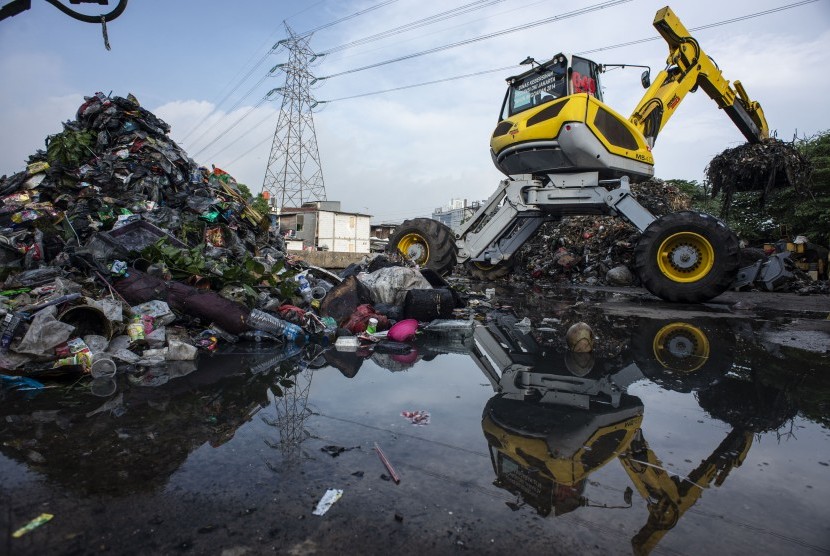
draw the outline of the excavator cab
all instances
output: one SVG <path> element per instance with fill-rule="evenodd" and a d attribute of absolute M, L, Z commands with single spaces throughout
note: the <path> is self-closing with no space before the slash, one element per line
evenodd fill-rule
<path fill-rule="evenodd" d="M 540 64 L 524 74 L 507 78 L 508 86 L 500 115 L 500 122 L 522 112 L 571 94 L 580 93 L 588 93 L 602 101 L 602 94 L 599 79 L 601 66 L 590 60 L 576 56 L 569 58 L 563 54 L 559 54 L 544 64 Z M 524 61 L 533 65 L 537 62 L 529 57 Z"/>
<path fill-rule="evenodd" d="M 542 175 L 577 172 L 599 171 L 601 179 L 614 179 L 624 175 L 644 179 L 653 176 L 653 159 L 645 139 L 628 120 L 603 103 L 600 75 L 603 67 L 587 58 L 560 53 L 541 65 L 528 57 L 523 63 L 536 64 L 532 69 L 507 79 L 508 89 L 503 102 L 499 122 L 491 139 L 491 155 L 496 166 L 508 176 L 522 174 Z"/>

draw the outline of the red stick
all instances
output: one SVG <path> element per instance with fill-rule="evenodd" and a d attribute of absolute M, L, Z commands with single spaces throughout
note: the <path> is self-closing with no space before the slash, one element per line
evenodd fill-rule
<path fill-rule="evenodd" d="M 388 471 L 392 479 L 396 484 L 400 484 L 400 479 L 396 472 L 377 443 L 375 443 L 374 448 L 378 455 L 380 459 Z"/>

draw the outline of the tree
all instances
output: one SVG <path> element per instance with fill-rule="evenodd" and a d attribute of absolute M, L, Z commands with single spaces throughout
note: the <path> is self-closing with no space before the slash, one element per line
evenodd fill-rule
<path fill-rule="evenodd" d="M 711 214 L 716 214 L 719 209 L 719 201 L 711 198 L 711 190 L 707 181 L 700 183 L 696 180 L 670 179 L 664 181 L 676 187 L 690 198 L 694 209 Z"/>
<path fill-rule="evenodd" d="M 237 186 L 242 194 L 246 199 L 254 210 L 264 215 L 268 215 L 270 212 L 270 208 L 266 199 L 262 198 L 262 193 L 254 197 L 247 186 L 241 183 L 237 183 Z"/>
<path fill-rule="evenodd" d="M 812 242 L 825 246 L 830 245 L 830 131 L 825 131 L 812 137 L 799 140 L 796 146 L 812 165 L 812 171 L 806 195 L 800 195 L 792 188 L 781 190 L 770 200 L 768 210 L 771 217 L 784 226 L 789 236 L 804 235 Z"/>
<path fill-rule="evenodd" d="M 743 239 L 753 245 L 781 239 L 792 239 L 798 235 L 806 236 L 810 242 L 825 246 L 830 245 L 830 131 L 825 131 L 814 136 L 797 141 L 795 146 L 807 159 L 812 167 L 809 183 L 803 188 L 807 193 L 801 193 L 794 187 L 788 187 L 774 192 L 761 207 L 759 192 L 735 192 L 728 216 L 724 217 L 721 211 L 721 193 L 713 199 L 707 183 L 701 184 L 693 180 L 672 179 L 667 181 L 691 197 L 693 209 L 720 216 Z"/>

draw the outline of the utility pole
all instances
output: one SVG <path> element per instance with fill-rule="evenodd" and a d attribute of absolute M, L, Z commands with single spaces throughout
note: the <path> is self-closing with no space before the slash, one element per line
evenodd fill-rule
<path fill-rule="evenodd" d="M 309 71 L 310 64 L 319 57 L 309 47 L 310 35 L 303 36 L 295 34 L 289 26 L 285 24 L 288 38 L 279 41 L 289 52 L 288 62 L 273 67 L 271 73 L 280 68 L 285 74 L 285 85 L 270 92 L 281 92 L 283 99 L 261 191 L 270 193 L 270 202 L 272 209 L 278 212 L 284 207 L 298 207 L 309 201 L 326 201 L 326 195 L 312 111 L 317 104 L 310 94 L 310 87 L 316 80 Z"/>

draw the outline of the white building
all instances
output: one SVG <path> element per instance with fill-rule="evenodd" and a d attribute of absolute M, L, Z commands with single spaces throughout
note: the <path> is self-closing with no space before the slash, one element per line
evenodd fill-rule
<path fill-rule="evenodd" d="M 300 247 L 304 250 L 325 250 L 337 252 L 370 253 L 370 223 L 371 215 L 340 211 L 340 201 L 318 201 L 305 203 L 300 208 L 283 208 L 278 217 L 281 231 L 285 233 L 289 249 Z"/>

